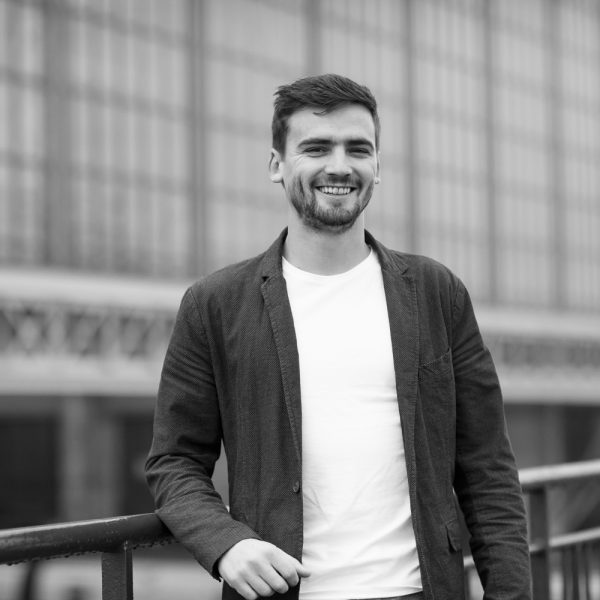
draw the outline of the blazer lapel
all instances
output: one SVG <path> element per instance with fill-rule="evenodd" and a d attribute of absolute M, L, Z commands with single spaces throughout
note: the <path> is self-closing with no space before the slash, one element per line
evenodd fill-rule
<path fill-rule="evenodd" d="M 302 449 L 302 428 L 299 359 L 294 324 L 285 281 L 282 271 L 281 260 L 283 243 L 287 234 L 287 228 L 282 233 L 276 242 L 267 250 L 263 262 L 263 282 L 261 290 L 270 321 L 280 366 L 284 396 L 291 428 L 292 436 L 298 460 L 301 465 Z"/>
<path fill-rule="evenodd" d="M 367 233 L 366 240 L 377 252 L 381 265 L 390 326 L 396 382 L 397 395 L 401 420 L 409 479 L 415 480 L 415 414 L 418 385 L 419 337 L 419 327 L 416 285 L 413 277 L 400 257 L 391 253 Z"/>
<path fill-rule="evenodd" d="M 413 484 L 415 480 L 415 441 L 414 430 L 418 380 L 419 332 L 417 298 L 415 282 L 403 261 L 376 241 L 369 233 L 365 232 L 366 241 L 376 250 L 381 265 L 390 325 L 397 394 L 403 434 L 408 475 Z M 293 318 L 281 266 L 282 247 L 287 233 L 286 228 L 265 254 L 262 269 L 263 282 L 261 289 L 271 325 L 280 366 L 285 401 L 291 428 L 294 446 L 300 463 L 302 455 L 302 426 L 299 360 Z"/>

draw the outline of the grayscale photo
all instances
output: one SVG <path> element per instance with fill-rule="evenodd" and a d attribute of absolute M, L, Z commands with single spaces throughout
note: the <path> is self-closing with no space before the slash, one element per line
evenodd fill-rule
<path fill-rule="evenodd" d="M 596 600 L 600 599 L 600 6 L 596 0 L 0 0 L 0 600 Z"/>

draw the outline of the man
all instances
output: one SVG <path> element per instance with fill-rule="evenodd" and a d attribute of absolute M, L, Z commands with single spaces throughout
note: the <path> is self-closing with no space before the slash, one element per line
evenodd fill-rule
<path fill-rule="evenodd" d="M 525 518 L 516 469 L 505 428 L 501 395 L 492 360 L 482 342 L 466 289 L 448 269 L 429 259 L 390 251 L 364 229 L 364 210 L 379 179 L 379 122 L 375 100 L 368 89 L 336 74 L 301 79 L 277 90 L 273 123 L 273 146 L 269 166 L 271 180 L 283 187 L 289 206 L 287 228 L 266 253 L 208 276 L 191 287 L 184 296 L 165 361 L 158 398 L 153 444 L 147 464 L 148 480 L 156 499 L 157 514 L 206 569 L 225 580 L 223 597 L 251 599 L 273 595 L 302 600 L 334 600 L 392 598 L 439 600 L 463 599 L 463 562 L 455 493 L 471 534 L 471 546 L 487 599 L 530 599 L 529 565 Z M 230 496 L 229 512 L 210 481 L 223 441 L 227 456 Z"/>

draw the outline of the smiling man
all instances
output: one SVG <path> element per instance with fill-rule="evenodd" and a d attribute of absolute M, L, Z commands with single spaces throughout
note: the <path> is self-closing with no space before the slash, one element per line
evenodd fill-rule
<path fill-rule="evenodd" d="M 348 104 L 328 113 L 315 112 L 315 108 L 304 108 L 290 115 L 288 125 L 288 134 L 283 146 L 278 145 L 272 152 L 270 167 L 272 181 L 284 183 L 290 206 L 305 226 L 312 230 L 340 233 L 346 232 L 354 226 L 369 202 L 375 184 L 378 180 L 379 162 L 375 144 L 375 125 L 369 109 L 357 104 Z"/>
<path fill-rule="evenodd" d="M 447 268 L 429 259 L 388 250 L 365 230 L 364 211 L 379 180 L 379 121 L 375 99 L 367 88 L 339 75 L 322 75 L 281 86 L 276 93 L 269 172 L 272 181 L 282 186 L 288 205 L 288 226 L 266 253 L 209 275 L 185 293 L 165 360 L 158 397 L 153 443 L 147 463 L 148 480 L 156 499 L 158 515 L 204 567 L 224 580 L 223 599 L 269 597 L 310 600 L 393 599 L 456 600 L 464 597 L 461 542 L 456 497 L 470 532 L 473 556 L 488 599 L 523 600 L 531 598 L 526 523 L 517 472 L 505 428 L 501 394 L 491 357 L 482 342 L 466 288 Z M 230 497 L 229 512 L 210 481 L 223 442 L 227 454 Z"/>

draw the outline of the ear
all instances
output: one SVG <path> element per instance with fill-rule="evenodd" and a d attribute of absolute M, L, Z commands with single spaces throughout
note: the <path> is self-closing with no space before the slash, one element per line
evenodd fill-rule
<path fill-rule="evenodd" d="M 282 160 L 281 154 L 275 149 L 271 149 L 271 152 L 269 162 L 269 168 L 270 178 L 273 183 L 282 183 L 283 177 L 281 170 L 281 166 Z"/>
<path fill-rule="evenodd" d="M 378 150 L 377 155 L 377 161 L 376 172 L 374 182 L 377 184 L 379 184 L 381 180 L 380 177 L 380 153 Z"/>

